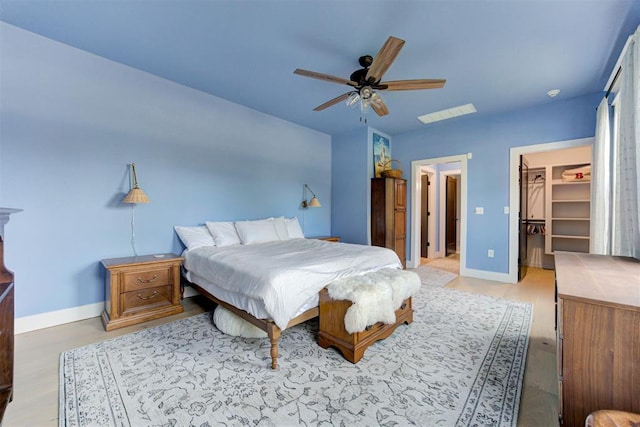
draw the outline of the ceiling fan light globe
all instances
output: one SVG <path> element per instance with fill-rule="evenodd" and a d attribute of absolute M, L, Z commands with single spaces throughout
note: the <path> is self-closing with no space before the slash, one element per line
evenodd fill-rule
<path fill-rule="evenodd" d="M 360 100 L 360 96 L 356 91 L 352 92 L 351 93 L 345 102 L 347 106 L 351 107 L 355 107 Z"/>
<path fill-rule="evenodd" d="M 373 94 L 371 97 L 371 103 L 377 106 L 381 106 L 384 105 L 384 101 L 382 97 L 377 93 L 373 93 Z"/>

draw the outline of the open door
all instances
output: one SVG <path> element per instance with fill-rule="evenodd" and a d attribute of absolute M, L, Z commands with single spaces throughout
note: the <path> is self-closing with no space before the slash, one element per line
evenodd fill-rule
<path fill-rule="evenodd" d="M 429 239 L 428 230 L 429 232 L 428 222 L 430 214 L 429 207 L 429 187 L 430 185 L 429 176 L 425 174 L 421 178 L 421 243 L 420 245 L 422 258 L 428 258 Z"/>
<path fill-rule="evenodd" d="M 518 262 L 518 281 L 521 281 L 525 277 L 527 267 L 525 264 L 528 248 L 527 244 L 528 212 L 528 165 L 524 158 L 524 156 L 520 155 L 519 174 L 519 183 L 520 191 L 518 219 L 519 223 L 519 239 Z"/>
<path fill-rule="evenodd" d="M 446 229 L 445 233 L 446 235 L 446 252 L 445 257 L 456 253 L 457 239 L 457 179 L 447 175 L 446 182 Z"/>

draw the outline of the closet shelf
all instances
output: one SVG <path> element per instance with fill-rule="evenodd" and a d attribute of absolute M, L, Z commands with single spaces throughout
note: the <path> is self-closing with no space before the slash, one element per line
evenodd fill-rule
<path fill-rule="evenodd" d="M 545 254 L 552 254 L 556 251 L 589 252 L 590 232 L 591 180 L 562 181 L 562 174 L 565 170 L 580 166 L 580 164 L 567 163 L 562 164 L 548 165 L 546 171 L 547 181 L 549 185 L 545 187 L 545 213 L 546 223 Z"/>
<path fill-rule="evenodd" d="M 556 235 L 552 234 L 551 236 L 552 238 L 571 239 L 588 240 L 591 238 L 588 236 L 568 235 Z"/>
<path fill-rule="evenodd" d="M 560 179 L 555 179 L 551 181 L 553 185 L 579 185 L 590 184 L 591 181 L 563 181 Z"/>
<path fill-rule="evenodd" d="M 554 218 L 550 218 L 554 221 L 590 221 L 590 218 L 586 217 L 552 217 Z"/>

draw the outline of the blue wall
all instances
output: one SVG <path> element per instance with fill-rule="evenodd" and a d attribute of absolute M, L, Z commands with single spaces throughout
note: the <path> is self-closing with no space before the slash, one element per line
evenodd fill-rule
<path fill-rule="evenodd" d="M 392 137 L 368 126 L 364 126 L 355 130 L 338 135 L 334 135 L 332 139 L 332 233 L 340 237 L 343 242 L 370 245 L 370 224 L 369 220 L 371 201 L 370 182 L 374 174 L 373 155 L 373 136 L 374 132 L 389 139 L 391 154 L 393 155 Z"/>
<path fill-rule="evenodd" d="M 75 49 L 0 22 L 2 37 L 0 53 L 0 206 L 25 209 L 12 217 L 6 228 L 5 260 L 8 267 L 16 272 L 16 318 L 104 301 L 104 273 L 99 263 L 101 259 L 133 255 L 130 243 L 131 208 L 120 202 L 130 187 L 127 163 L 136 162 L 139 182 L 152 203 L 136 206 L 136 241 L 139 254 L 183 251 L 172 227 L 176 225 L 197 225 L 205 221 L 247 219 L 280 215 L 300 217 L 307 235 L 331 234 L 331 137 Z M 300 211 L 304 182 L 312 188 L 322 202 L 322 208 Z"/>
<path fill-rule="evenodd" d="M 343 242 L 363 244 L 368 244 L 368 228 L 367 217 L 368 213 L 369 175 L 369 158 L 368 127 L 364 127 L 332 137 L 332 214 L 331 225 L 332 233 L 340 237 Z"/>
<path fill-rule="evenodd" d="M 536 107 L 489 117 L 467 116 L 426 126 L 424 130 L 395 135 L 393 139 L 393 156 L 404 165 L 410 165 L 411 161 L 472 153 L 474 157 L 468 161 L 467 226 L 467 268 L 508 274 L 508 215 L 504 215 L 503 208 L 509 205 L 509 147 L 521 146 L 588 137 L 593 136 L 595 131 L 595 108 L 602 97 L 601 93 L 563 101 L 549 103 Z M 473 215 L 474 207 L 484 207 L 484 215 Z M 490 247 L 495 250 L 495 258 L 487 258 L 487 251 Z M 412 222 L 408 214 L 408 228 Z"/>

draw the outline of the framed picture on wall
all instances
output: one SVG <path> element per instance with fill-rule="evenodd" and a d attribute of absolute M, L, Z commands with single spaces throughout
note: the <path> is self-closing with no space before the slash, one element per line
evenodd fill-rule
<path fill-rule="evenodd" d="M 391 155 L 390 148 L 389 139 L 383 136 L 373 132 L 372 136 L 373 138 L 373 153 L 374 173 L 374 177 L 382 177 L 381 172 L 387 167 L 391 166 L 386 164 L 391 160 Z"/>

